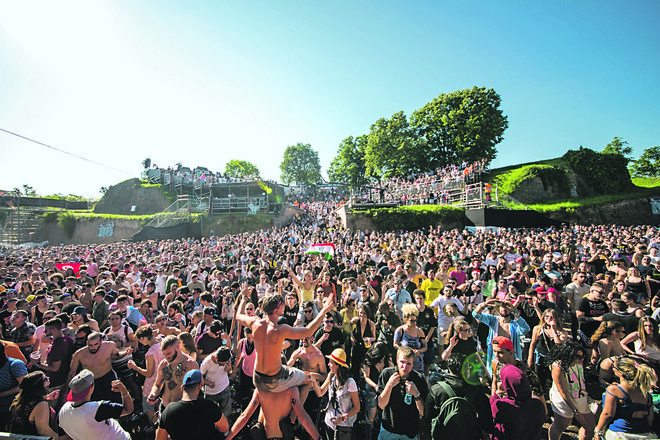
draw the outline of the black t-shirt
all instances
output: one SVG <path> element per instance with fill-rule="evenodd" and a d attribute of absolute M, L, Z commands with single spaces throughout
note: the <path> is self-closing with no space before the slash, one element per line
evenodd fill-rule
<path fill-rule="evenodd" d="M 382 412 L 382 427 L 392 433 L 403 435 L 413 438 L 417 436 L 420 430 L 420 425 L 419 414 L 414 398 L 409 405 L 405 403 L 404 398 L 406 393 L 404 381 L 402 380 L 391 390 L 389 402 Z M 412 381 L 420 392 L 420 398 L 424 401 L 426 400 L 428 389 L 426 381 L 423 376 L 415 371 L 411 371 L 408 376 L 408 380 Z M 378 382 L 379 389 L 382 392 L 390 378 L 394 374 L 398 374 L 398 369 L 395 367 L 388 367 L 381 372 Z"/>
<path fill-rule="evenodd" d="M 341 348 L 341 345 L 345 343 L 344 335 L 342 330 L 336 327 L 333 327 L 329 334 L 329 338 L 321 344 L 320 349 L 324 356 L 330 355 L 335 348 Z M 323 326 L 316 331 L 314 339 L 314 343 L 318 342 L 324 333 Z"/>
<path fill-rule="evenodd" d="M 425 307 L 424 311 L 419 313 L 417 319 L 417 326 L 424 331 L 425 336 L 428 336 L 429 330 L 433 327 L 437 327 L 437 319 L 433 310 L 429 307 Z M 430 340 L 431 344 L 435 338 L 433 335 Z M 434 336 L 436 333 L 434 331 Z"/>
<path fill-rule="evenodd" d="M 356 271 L 352 269 L 345 269 L 339 273 L 338 280 L 342 281 L 347 278 L 357 278 L 358 275 Z"/>
<path fill-rule="evenodd" d="M 223 345 L 224 340 L 219 336 L 215 338 L 209 335 L 209 332 L 205 332 L 203 335 L 198 338 L 196 344 L 197 348 L 201 354 L 211 354 Z"/>
<path fill-rule="evenodd" d="M 221 419 L 222 413 L 219 406 L 213 402 L 202 399 L 194 401 L 181 401 L 170 403 L 165 409 L 161 415 L 159 424 L 161 428 L 165 429 L 169 435 L 173 440 L 192 439 L 215 439 L 219 440 L 224 439 L 224 435 L 215 428 L 214 424 Z"/>
<path fill-rule="evenodd" d="M 293 326 L 296 320 L 299 310 L 300 305 L 296 304 L 293 308 L 290 308 L 287 304 L 285 307 L 284 312 L 282 316 L 285 318 L 288 325 Z"/>
<path fill-rule="evenodd" d="M 439 266 L 438 260 L 432 263 L 430 261 L 426 261 L 428 262 L 425 262 L 422 269 L 424 273 L 424 274 L 428 274 L 428 273 L 430 270 L 437 271 L 437 270 Z"/>
<path fill-rule="evenodd" d="M 591 300 L 587 297 L 584 297 L 576 310 L 583 312 L 585 317 L 594 318 L 602 316 L 609 312 L 606 302 L 602 300 L 597 300 L 595 301 Z M 601 323 L 598 321 L 580 322 L 580 328 L 585 335 L 590 338 L 594 333 Z"/>

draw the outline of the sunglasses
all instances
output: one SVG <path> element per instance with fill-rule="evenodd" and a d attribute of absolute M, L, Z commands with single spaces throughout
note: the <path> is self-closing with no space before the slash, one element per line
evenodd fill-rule
<path fill-rule="evenodd" d="M 304 310 L 304 313 L 312 313 L 312 310 Z"/>
<path fill-rule="evenodd" d="M 334 324 L 334 321 L 332 320 L 325 320 L 322 322 L 327 323 Z"/>
<path fill-rule="evenodd" d="M 253 308 L 249 307 L 245 309 L 248 311 L 252 311 L 255 309 Z"/>

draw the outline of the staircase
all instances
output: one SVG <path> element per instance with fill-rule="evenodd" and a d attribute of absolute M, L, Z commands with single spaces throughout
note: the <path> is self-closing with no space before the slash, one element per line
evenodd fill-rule
<path fill-rule="evenodd" d="M 0 242 L 14 244 L 19 244 L 29 242 L 38 242 L 41 222 L 37 217 L 42 211 L 28 208 L 21 207 L 20 209 L 2 209 L 7 214 L 0 235 Z"/>
<path fill-rule="evenodd" d="M 190 196 L 186 194 L 178 195 L 177 200 L 157 216 L 145 226 L 162 227 L 173 226 L 182 223 L 190 221 L 193 210 L 191 204 Z"/>

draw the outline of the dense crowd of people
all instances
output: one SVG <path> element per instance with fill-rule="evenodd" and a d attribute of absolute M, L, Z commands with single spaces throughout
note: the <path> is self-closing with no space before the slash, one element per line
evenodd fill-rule
<path fill-rule="evenodd" d="M 545 422 L 550 440 L 560 438 L 570 425 L 579 425 L 581 438 L 658 438 L 654 417 L 660 344 L 657 321 L 660 314 L 660 233 L 656 227 L 575 226 L 544 230 L 518 229 L 448 231 L 432 227 L 423 232 L 381 232 L 342 229 L 331 204 L 314 202 L 290 226 L 232 236 L 97 245 L 55 246 L 28 250 L 4 249 L 0 259 L 0 336 L 0 428 L 15 433 L 77 439 L 108 438 L 278 438 L 375 439 L 452 438 L 539 439 Z"/>
<path fill-rule="evenodd" d="M 451 192 L 456 190 L 465 191 L 468 185 L 481 181 L 481 175 L 486 169 L 488 162 L 484 159 L 471 163 L 463 162 L 459 164 L 452 164 L 426 173 L 414 174 L 404 178 L 393 178 L 383 184 L 385 191 L 385 198 L 387 202 L 396 202 L 403 205 L 432 204 L 445 204 L 449 202 Z"/>

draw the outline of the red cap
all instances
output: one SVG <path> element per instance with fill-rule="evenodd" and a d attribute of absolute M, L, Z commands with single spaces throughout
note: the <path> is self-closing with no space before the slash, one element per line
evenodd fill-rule
<path fill-rule="evenodd" d="M 510 350 L 514 350 L 513 344 L 511 340 L 502 336 L 498 336 L 494 338 L 493 337 L 492 343 L 504 349 Z"/>

